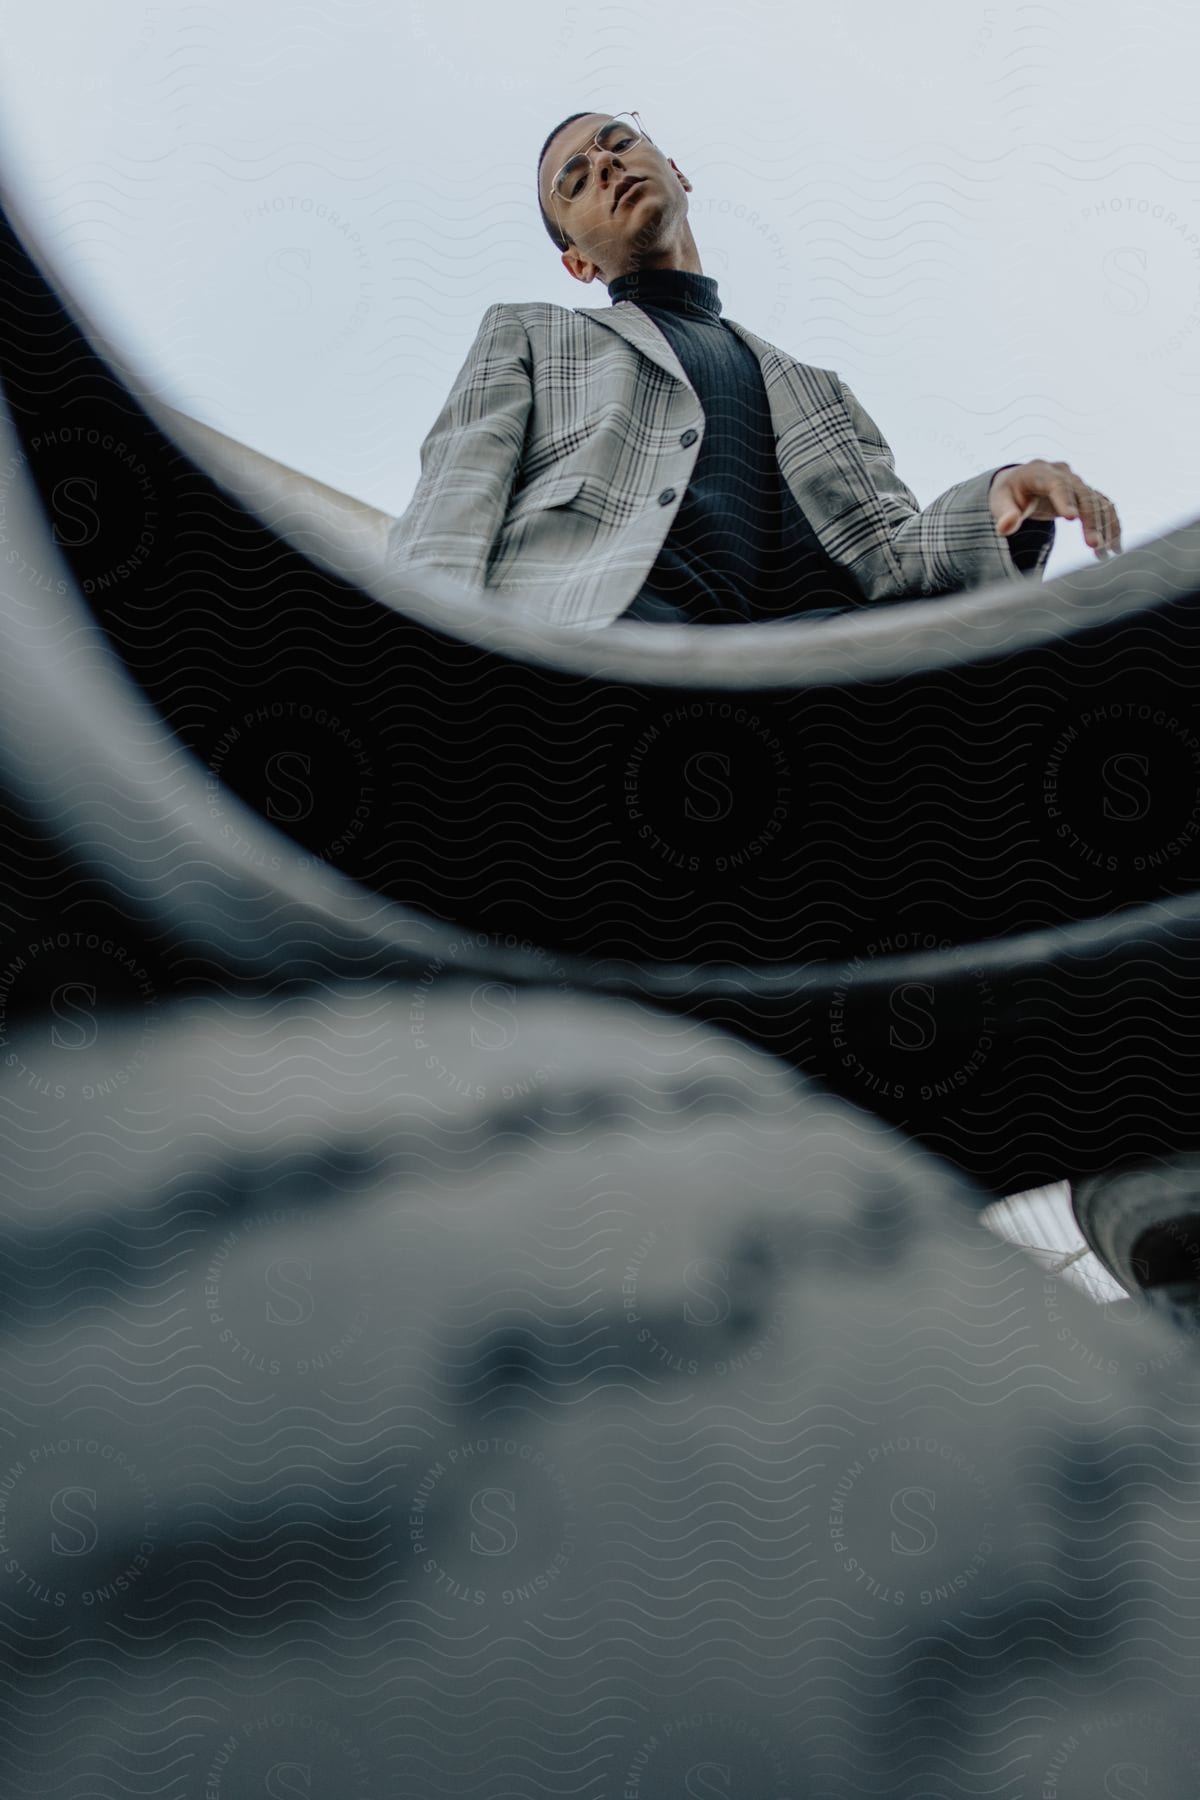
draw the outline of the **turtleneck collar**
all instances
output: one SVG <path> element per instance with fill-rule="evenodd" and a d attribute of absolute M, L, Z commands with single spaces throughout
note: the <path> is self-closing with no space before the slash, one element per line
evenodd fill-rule
<path fill-rule="evenodd" d="M 695 316 L 719 319 L 722 309 L 716 277 L 685 270 L 656 268 L 630 271 L 614 279 L 607 287 L 612 302 L 627 301 L 642 305 L 657 306 Z"/>

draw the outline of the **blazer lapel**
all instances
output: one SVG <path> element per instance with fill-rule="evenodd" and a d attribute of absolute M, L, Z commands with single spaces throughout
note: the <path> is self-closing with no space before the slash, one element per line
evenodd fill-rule
<path fill-rule="evenodd" d="M 801 471 L 821 452 L 837 461 L 849 452 L 848 420 L 843 428 L 844 411 L 834 376 L 826 368 L 802 363 L 730 318 L 725 323 L 749 346 L 758 359 L 768 399 L 781 469 L 799 498 L 798 483 Z"/>
<path fill-rule="evenodd" d="M 574 311 L 616 332 L 659 367 L 695 392 L 668 339 L 648 314 L 632 302 L 623 301 L 603 308 L 574 307 Z M 798 397 L 797 377 L 802 366 L 746 327 L 726 315 L 722 315 L 724 323 L 744 341 L 756 356 L 763 374 L 777 437 L 784 428 L 795 423 L 791 402 Z M 784 405 L 784 416 L 780 416 L 779 401 Z M 828 390 L 821 397 L 826 403 L 830 395 Z"/>
<path fill-rule="evenodd" d="M 722 319 L 756 355 L 764 379 L 781 466 L 794 487 L 796 466 L 811 457 L 814 437 L 834 457 L 846 448 L 843 434 L 814 426 L 815 416 L 827 421 L 841 410 L 835 381 L 828 370 L 802 364 L 727 315 Z M 695 392 L 667 337 L 641 308 L 628 301 L 600 308 L 577 307 L 572 310 L 616 332 L 661 369 Z"/>
<path fill-rule="evenodd" d="M 691 392 L 695 391 L 669 341 L 649 316 L 632 302 L 624 301 L 598 308 L 574 307 L 574 311 L 616 332 L 659 367 L 679 381 Z"/>

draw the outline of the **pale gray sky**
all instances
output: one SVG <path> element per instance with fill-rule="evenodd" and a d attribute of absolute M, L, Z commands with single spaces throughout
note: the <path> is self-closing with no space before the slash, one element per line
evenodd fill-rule
<path fill-rule="evenodd" d="M 705 271 L 717 277 L 725 312 L 803 360 L 838 370 L 877 421 L 922 503 L 979 469 L 1040 455 L 1062 459 L 1117 502 L 1128 548 L 1200 513 L 1194 422 L 1200 412 L 1200 13 L 1192 0 L 1153 0 L 1141 14 L 1111 0 L 1009 6 L 878 0 L 802 9 L 780 4 L 588 5 L 532 0 L 497 9 L 469 0 L 227 0 L 181 6 L 134 0 L 58 0 L 41 8 L 0 4 L 0 148 L 5 174 L 64 274 L 163 397 L 260 450 L 392 512 L 403 511 L 418 473 L 418 451 L 488 304 L 497 299 L 607 305 L 604 285 L 580 286 L 566 274 L 535 210 L 534 163 L 545 133 L 571 111 L 638 108 L 654 138 L 693 181 L 689 215 Z M 1061 524 L 1049 574 L 1092 561 L 1077 524 Z"/>

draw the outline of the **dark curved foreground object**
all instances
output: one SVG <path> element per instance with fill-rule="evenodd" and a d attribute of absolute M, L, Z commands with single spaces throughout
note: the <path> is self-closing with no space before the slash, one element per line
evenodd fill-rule
<path fill-rule="evenodd" d="M 0 1359 L 0 1714 L 7 1791 L 29 1800 L 299 1796 L 625 1799 L 629 1794 L 912 1800 L 1121 1793 L 1114 1771 L 1140 1770 L 1144 1793 L 1192 1793 L 1200 1763 L 1193 1698 L 1200 1652 L 1200 1600 L 1194 1579 L 1200 1368 L 1152 1317 L 1121 1323 L 977 1224 L 966 1184 L 909 1142 L 721 1033 L 629 1003 L 508 992 L 461 980 L 402 996 L 391 982 L 318 987 L 289 1001 L 175 1000 L 150 1024 L 99 1011 L 90 1042 L 53 1042 L 51 1019 L 31 1019 L 15 1041 L 37 1081 L 0 1078 L 5 1211 Z"/>
<path fill-rule="evenodd" d="M 1030 639 L 926 670 L 863 652 L 869 680 L 772 680 L 760 689 L 631 679 L 509 655 L 385 604 L 315 565 L 235 501 L 167 438 L 91 344 L 7 226 L 0 367 L 17 441 L 5 457 L 8 844 L 14 873 L 1 987 L 10 1021 L 72 982 L 135 1010 L 162 993 L 384 970 L 413 981 L 432 965 L 558 988 L 606 986 L 727 1026 L 911 1132 L 1001 1194 L 1197 1140 L 1196 876 L 1200 823 L 1196 548 L 1193 528 L 1077 579 L 1097 601 L 1098 623 Z M 1125 580 L 1134 594 L 1114 615 L 1111 592 Z M 905 610 L 935 622 L 938 601 Z"/>
<path fill-rule="evenodd" d="M 1194 1347 L 1200 1338 L 1200 1159 L 1193 1155 L 1160 1157 L 1072 1184 L 1071 1199 L 1076 1222 L 1089 1247 L 1132 1296 L 1149 1305 Z"/>

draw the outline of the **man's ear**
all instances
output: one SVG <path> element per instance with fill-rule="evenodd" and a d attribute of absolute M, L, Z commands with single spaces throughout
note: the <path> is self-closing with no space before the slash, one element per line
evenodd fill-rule
<path fill-rule="evenodd" d="M 564 252 L 561 260 L 564 267 L 573 278 L 586 284 L 592 281 L 599 271 L 596 265 L 581 257 L 577 249 L 573 245 L 568 251 Z"/>
<path fill-rule="evenodd" d="M 692 191 L 692 185 L 688 179 L 679 168 L 672 158 L 668 157 L 669 165 L 680 179 L 682 185 L 686 191 Z"/>

